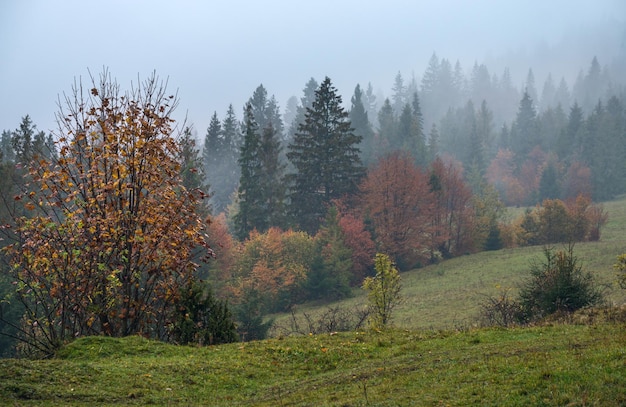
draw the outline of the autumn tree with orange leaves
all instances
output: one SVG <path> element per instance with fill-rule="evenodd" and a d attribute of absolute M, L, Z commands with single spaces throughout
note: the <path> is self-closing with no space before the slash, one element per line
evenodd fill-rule
<path fill-rule="evenodd" d="M 402 269 L 408 269 L 429 259 L 430 253 L 431 220 L 433 211 L 433 201 L 428 182 L 428 175 L 413 164 L 413 159 L 406 154 L 395 152 L 382 159 L 370 170 L 361 186 L 363 212 L 373 223 L 375 230 L 375 240 L 380 251 L 388 254 L 398 265 Z"/>
<path fill-rule="evenodd" d="M 177 104 L 177 97 L 167 95 L 165 85 L 155 74 L 134 86 L 130 92 L 124 94 L 106 71 L 98 79 L 91 78 L 91 88 L 87 93 L 80 82 L 65 98 L 58 114 L 59 131 L 56 135 L 59 154 L 57 159 L 36 158 L 30 169 L 31 184 L 16 199 L 22 200 L 32 216 L 19 218 L 15 229 L 19 240 L 6 249 L 11 261 L 11 275 L 17 287 L 16 293 L 26 310 L 21 327 L 22 338 L 34 350 L 49 354 L 58 346 L 75 336 L 92 335 L 124 336 L 138 333 L 149 337 L 166 339 L 169 333 L 167 328 L 182 290 L 190 284 L 197 266 L 192 260 L 192 253 L 202 246 L 206 255 L 211 254 L 203 230 L 203 221 L 195 211 L 198 202 L 203 196 L 202 191 L 186 190 L 180 178 L 179 148 L 171 115 Z"/>

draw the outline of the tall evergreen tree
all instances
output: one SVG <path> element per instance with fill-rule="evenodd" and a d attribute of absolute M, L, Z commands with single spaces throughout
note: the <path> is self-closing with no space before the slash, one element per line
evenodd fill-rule
<path fill-rule="evenodd" d="M 248 235 L 260 222 L 260 217 L 258 211 L 262 204 L 261 200 L 262 195 L 259 186 L 258 180 L 261 173 L 261 162 L 260 155 L 261 139 L 258 133 L 258 125 L 255 120 L 254 115 L 254 109 L 251 103 L 247 103 L 244 110 L 244 119 L 242 127 L 244 137 L 240 155 L 239 162 L 241 172 L 238 191 L 239 210 L 234 217 L 234 233 L 237 238 L 241 240 L 245 239 Z"/>
<path fill-rule="evenodd" d="M 428 155 L 429 163 L 431 163 L 436 159 L 439 154 L 439 133 L 437 129 L 436 124 L 433 123 L 429 134 L 428 151 Z"/>
<path fill-rule="evenodd" d="M 539 202 L 542 202 L 546 199 L 557 199 L 560 195 L 560 191 L 559 176 L 557 168 L 555 163 L 551 159 L 544 168 L 542 172 L 539 184 Z"/>
<path fill-rule="evenodd" d="M 411 105 L 412 111 L 411 132 L 411 136 L 407 147 L 408 151 L 412 151 L 415 157 L 416 166 L 426 167 L 428 163 L 428 155 L 424 130 L 424 119 L 419 98 L 416 90 L 412 95 Z"/>
<path fill-rule="evenodd" d="M 393 150 L 393 143 L 396 136 L 398 123 L 390 101 L 387 97 L 378 113 L 378 120 L 379 126 L 377 139 L 376 137 L 374 159 L 377 159 Z"/>
<path fill-rule="evenodd" d="M 15 154 L 12 145 L 12 133 L 7 130 L 3 130 L 0 140 L 0 158 L 5 162 L 13 162 L 15 159 Z"/>
<path fill-rule="evenodd" d="M 179 145 L 178 158 L 180 165 L 180 173 L 182 182 L 186 189 L 197 197 L 196 210 L 204 217 L 210 214 L 211 210 L 208 198 L 209 196 L 209 186 L 206 182 L 203 161 L 199 150 L 196 146 L 196 140 L 190 127 L 186 127 L 178 140 Z"/>
<path fill-rule="evenodd" d="M 311 108 L 307 109 L 304 122 L 300 124 L 287 155 L 294 168 L 294 172 L 288 175 L 291 187 L 290 200 L 290 208 L 295 221 L 301 229 L 312 234 L 319 228 L 320 222 L 332 200 L 357 191 L 358 184 L 364 174 L 357 145 L 361 142 L 361 137 L 354 134 L 347 113 L 341 105 L 342 99 L 327 76 L 315 93 L 315 99 Z"/>
<path fill-rule="evenodd" d="M 557 105 L 561 105 L 566 110 L 570 105 L 570 101 L 571 95 L 567 83 L 563 77 L 562 77 L 557 88 L 555 92 L 553 104 Z"/>
<path fill-rule="evenodd" d="M 534 74 L 532 70 L 533 69 L 529 69 L 526 80 L 524 84 L 524 91 L 528 94 L 530 98 L 536 105 L 539 100 L 535 82 Z"/>
<path fill-rule="evenodd" d="M 557 154 L 560 159 L 566 162 L 581 158 L 584 126 L 584 114 L 581 108 L 576 101 L 570 109 L 570 111 L 565 128 L 562 129 L 558 136 L 556 147 L 555 149 Z"/>
<path fill-rule="evenodd" d="M 511 126 L 510 133 L 510 144 L 511 148 L 516 155 L 517 163 L 521 163 L 535 146 L 540 145 L 541 141 L 539 137 L 537 122 L 537 116 L 533 101 L 528 92 L 525 92 L 519 106 L 519 109 L 515 120 Z"/>
<path fill-rule="evenodd" d="M 362 140 L 359 146 L 361 153 L 361 159 L 366 165 L 372 161 L 374 141 L 374 133 L 371 124 L 369 120 L 368 113 L 363 103 L 363 93 L 359 84 L 357 84 L 355 88 L 354 93 L 351 99 L 351 108 L 349 112 L 349 119 L 354 129 L 354 133 L 362 138 Z"/>
<path fill-rule="evenodd" d="M 283 228 L 285 225 L 285 210 L 284 205 L 286 194 L 286 190 L 284 182 L 284 171 L 286 166 L 281 161 L 282 146 L 276 130 L 274 129 L 272 120 L 267 127 L 264 128 L 262 132 L 259 155 L 261 170 L 257 183 L 257 187 L 261 196 L 259 200 L 260 207 L 256 209 L 261 212 L 259 218 L 259 222 L 253 226 L 260 232 L 264 232 L 274 226 Z"/>
<path fill-rule="evenodd" d="M 613 199 L 616 195 L 626 193 L 626 186 L 624 180 L 626 176 L 626 166 L 623 161 L 626 156 L 626 113 L 621 101 L 613 95 L 607 102 L 604 109 L 600 103 L 588 120 L 587 149 L 590 153 L 587 158 L 590 162 L 590 166 L 592 174 L 592 182 L 594 189 L 594 198 L 599 200 Z"/>
<path fill-rule="evenodd" d="M 315 98 L 315 93 L 318 86 L 318 82 L 314 78 L 310 78 L 308 82 L 305 84 L 305 88 L 303 90 L 303 95 L 300 100 L 300 104 L 297 108 L 296 116 L 293 122 L 290 123 L 288 139 L 293 141 L 295 134 L 298 130 L 300 124 L 304 122 L 307 109 L 311 107 Z"/>
<path fill-rule="evenodd" d="M 225 211 L 237 186 L 239 178 L 239 166 L 237 161 L 239 154 L 239 133 L 237 120 L 232 105 L 230 105 L 222 125 L 215 111 L 212 116 L 205 136 L 202 157 L 206 179 L 211 186 L 210 193 L 210 206 L 215 214 Z"/>
<path fill-rule="evenodd" d="M 400 114 L 407 100 L 406 91 L 406 87 L 404 83 L 404 80 L 400 72 L 398 72 L 394 80 L 394 84 L 392 89 L 393 93 L 392 98 L 392 106 L 395 114 L 398 115 Z"/>
<path fill-rule="evenodd" d="M 556 89 L 551 72 L 544 83 L 541 96 L 541 111 L 543 111 L 550 107 L 556 107 L 557 103 L 555 103 Z"/>
<path fill-rule="evenodd" d="M 223 195 L 221 188 L 220 181 L 224 179 L 221 173 L 222 165 L 222 158 L 224 157 L 225 145 L 220 121 L 215 111 L 211 118 L 204 140 L 202 152 L 202 159 L 205 175 L 216 184 L 211 186 L 211 204 L 215 206 L 218 212 L 224 208 L 226 204 L 222 201 Z"/>
<path fill-rule="evenodd" d="M 371 120 L 372 126 L 376 126 L 376 122 L 377 118 L 376 116 L 378 111 L 377 107 L 376 96 L 373 89 L 371 82 L 368 85 L 363 97 L 363 103 L 368 114 L 368 118 Z"/>

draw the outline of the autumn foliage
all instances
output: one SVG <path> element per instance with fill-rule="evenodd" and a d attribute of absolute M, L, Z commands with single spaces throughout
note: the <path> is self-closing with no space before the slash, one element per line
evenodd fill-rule
<path fill-rule="evenodd" d="M 608 216 L 601 205 L 594 204 L 588 196 L 580 195 L 575 200 L 565 201 L 547 199 L 533 209 L 529 210 L 515 222 L 514 226 L 517 230 L 517 242 L 521 245 L 530 245 L 560 243 L 564 242 L 569 243 L 584 241 L 599 241 L 601 227 L 606 223 Z"/>
<path fill-rule="evenodd" d="M 166 95 L 164 85 L 154 76 L 136 86 L 132 92 L 123 95 L 105 72 L 87 95 L 81 87 L 75 87 L 59 114 L 58 159 L 35 158 L 30 170 L 32 182 L 18 198 L 33 215 L 19 219 L 16 231 L 19 241 L 7 249 L 12 264 L 11 273 L 17 285 L 17 295 L 26 308 L 22 331 L 33 348 L 46 352 L 70 338 L 81 335 L 107 335 L 120 336 L 138 333 L 165 339 L 170 316 L 182 290 L 190 281 L 197 266 L 192 260 L 192 251 L 202 246 L 208 255 L 202 220 L 194 211 L 202 193 L 186 190 L 179 177 L 180 166 L 176 158 L 178 149 L 170 115 L 176 104 L 175 97 Z"/>
<path fill-rule="evenodd" d="M 412 158 L 401 153 L 396 152 L 380 160 L 368 173 L 366 178 L 361 187 L 363 213 L 371 220 L 375 229 L 375 238 L 379 251 L 386 253 L 399 264 L 401 268 L 409 268 L 428 259 L 430 255 L 432 228 L 432 218 L 434 207 L 434 203 L 428 182 L 428 175 L 414 165 Z"/>

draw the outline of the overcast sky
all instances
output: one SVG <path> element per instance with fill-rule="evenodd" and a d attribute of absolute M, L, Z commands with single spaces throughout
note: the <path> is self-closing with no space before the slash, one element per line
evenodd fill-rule
<path fill-rule="evenodd" d="M 180 101 L 177 118 L 187 115 L 200 137 L 204 136 L 211 115 L 215 109 L 222 118 L 230 102 L 240 117 L 243 105 L 261 82 L 271 94 L 275 94 L 282 110 L 289 96 L 300 96 L 305 83 L 312 77 L 320 81 L 328 75 L 343 95 L 346 108 L 355 85 L 371 82 L 377 91 L 388 93 L 395 75 L 400 70 L 407 79 L 413 73 L 419 78 L 433 52 L 454 62 L 458 59 L 468 71 L 476 60 L 480 63 L 542 44 L 545 48 L 558 43 L 566 32 L 591 30 L 604 24 L 623 24 L 626 20 L 626 1 L 622 0 L 412 0 L 369 1 L 365 0 L 212 0 L 201 1 L 110 0 L 106 1 L 0 0 L 0 129 L 15 129 L 24 115 L 29 114 L 40 130 L 55 129 L 54 115 L 58 95 L 70 91 L 74 78 L 88 78 L 88 70 L 97 75 L 104 65 L 125 89 L 139 76 L 146 77 L 154 70 L 163 78 L 169 78 L 169 90 L 178 90 Z M 526 72 L 530 66 L 522 61 L 519 72 Z"/>

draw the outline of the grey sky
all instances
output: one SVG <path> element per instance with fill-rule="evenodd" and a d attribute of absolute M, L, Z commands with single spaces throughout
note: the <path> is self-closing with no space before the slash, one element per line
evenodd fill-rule
<path fill-rule="evenodd" d="M 102 1 L 0 0 L 0 129 L 16 129 L 22 116 L 30 114 L 40 130 L 53 130 L 57 96 L 70 90 L 75 77 L 88 77 L 87 68 L 97 75 L 104 65 L 125 89 L 140 76 L 145 77 L 155 70 L 162 78 L 169 77 L 169 90 L 179 90 L 180 103 L 177 119 L 187 114 L 201 138 L 204 134 L 211 114 L 216 110 L 222 118 L 229 103 L 233 103 L 238 115 L 256 87 L 262 82 L 270 94 L 275 94 L 283 110 L 288 96 L 300 96 L 305 84 L 311 76 L 321 81 L 326 74 L 341 91 L 347 106 L 355 84 L 371 82 L 377 91 L 389 92 L 394 77 L 399 70 L 408 78 L 413 72 L 419 78 L 433 52 L 454 62 L 459 59 L 467 71 L 474 62 L 497 61 L 500 56 L 533 54 L 532 48 L 540 44 L 547 48 L 559 41 L 568 30 L 584 32 L 604 24 L 626 24 L 626 1 L 620 0 L 466 0 L 411 1 L 319 0 L 306 2 L 294 0 L 228 0 L 186 1 L 124 0 Z M 521 60 L 519 67 L 510 67 L 514 77 L 525 74 L 533 62 Z M 594 55 L 582 55 L 585 65 Z M 537 75 L 538 87 L 543 79 Z"/>

